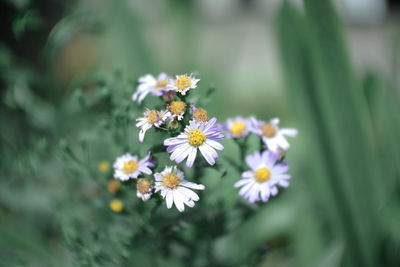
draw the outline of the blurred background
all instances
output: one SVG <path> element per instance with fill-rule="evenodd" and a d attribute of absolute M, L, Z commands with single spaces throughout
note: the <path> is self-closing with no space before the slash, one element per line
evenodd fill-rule
<path fill-rule="evenodd" d="M 271 0 L 164 0 L 144 1 L 126 0 L 110 1 L 2 0 L 0 4 L 1 21 L 0 66 L 1 101 L 0 106 L 0 266 L 60 266 L 61 262 L 66 266 L 297 266 L 400 266 L 400 114 L 399 110 L 400 6 L 397 1 L 371 0 L 293 1 Z M 112 162 L 125 147 L 115 148 L 108 132 L 110 118 L 117 120 L 121 110 L 132 103 L 127 98 L 120 109 L 108 110 L 107 97 L 115 91 L 134 92 L 137 78 L 148 73 L 156 75 L 161 72 L 176 74 L 194 72 L 201 78 L 201 88 L 216 87 L 207 109 L 221 121 L 229 117 L 255 115 L 260 119 L 281 118 L 282 127 L 298 128 L 300 132 L 287 156 L 291 167 L 292 185 L 278 199 L 259 207 L 241 207 L 241 212 L 228 211 L 237 205 L 237 192 L 231 187 L 239 174 L 230 169 L 223 183 L 205 182 L 214 192 L 204 204 L 215 209 L 206 216 L 210 224 L 222 209 L 224 228 L 202 229 L 210 233 L 207 243 L 194 248 L 195 240 L 188 238 L 189 245 L 177 241 L 162 247 L 158 258 L 154 256 L 153 248 L 135 234 L 143 227 L 136 221 L 136 232 L 127 235 L 130 217 L 117 217 L 108 210 L 109 196 L 105 187 L 112 173 L 96 170 L 100 161 Z M 92 223 L 100 216 L 99 224 L 108 227 L 103 237 L 92 234 L 102 228 Z M 143 244 L 127 251 L 125 238 Z M 77 150 L 88 161 L 73 160 L 70 152 Z M 137 145 L 135 128 L 131 130 L 129 147 Z M 234 144 L 226 142 L 226 154 L 237 152 Z M 81 164 L 91 165 L 83 174 Z M 210 171 L 209 177 L 218 175 Z"/>

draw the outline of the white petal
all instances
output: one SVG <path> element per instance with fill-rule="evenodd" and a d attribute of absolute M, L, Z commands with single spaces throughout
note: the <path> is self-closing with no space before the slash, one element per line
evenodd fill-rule
<path fill-rule="evenodd" d="M 190 145 L 186 144 L 186 148 L 181 154 L 176 157 L 175 161 L 178 163 L 182 162 L 191 152 L 192 151 L 192 147 Z"/>
<path fill-rule="evenodd" d="M 147 74 L 143 76 L 138 79 L 139 83 L 146 83 L 155 84 L 156 82 L 155 77 L 154 79 L 153 75 L 149 74 Z"/>
<path fill-rule="evenodd" d="M 172 207 L 173 201 L 173 192 L 170 190 L 169 190 L 166 195 L 166 204 L 168 209 L 170 209 Z"/>
<path fill-rule="evenodd" d="M 181 193 L 188 197 L 188 198 L 192 200 L 197 201 L 199 200 L 199 196 L 193 191 L 185 187 L 181 186 L 179 189 Z"/>
<path fill-rule="evenodd" d="M 281 174 L 285 172 L 289 169 L 287 165 L 279 164 L 272 167 L 274 168 L 271 169 L 271 173 L 274 174 Z"/>
<path fill-rule="evenodd" d="M 280 180 L 278 183 L 280 186 L 285 187 L 285 188 L 289 186 L 289 182 L 285 180 Z"/>
<path fill-rule="evenodd" d="M 269 198 L 270 194 L 270 191 L 269 186 L 265 185 L 263 187 L 262 185 L 261 191 L 261 195 L 263 202 L 267 202 Z"/>
<path fill-rule="evenodd" d="M 186 163 L 186 166 L 189 168 L 191 168 L 195 160 L 197 153 L 197 149 L 193 147 L 192 147 L 190 152 L 189 153 Z"/>
<path fill-rule="evenodd" d="M 152 174 L 151 168 L 150 170 L 147 166 L 139 166 L 139 169 L 137 170 L 141 171 L 141 172 L 149 175 Z"/>
<path fill-rule="evenodd" d="M 208 122 L 207 121 L 203 130 L 205 132 L 209 130 L 215 123 L 216 122 L 216 118 L 214 117 L 215 118 L 211 118 Z"/>
<path fill-rule="evenodd" d="M 147 123 L 147 119 L 143 118 L 140 118 L 136 120 L 139 121 L 136 125 L 137 127 L 141 127 Z"/>
<path fill-rule="evenodd" d="M 178 212 L 182 212 L 184 211 L 184 207 L 183 200 L 182 201 L 180 194 L 176 192 L 178 191 L 173 191 L 173 197 L 176 208 L 180 211 Z"/>
<path fill-rule="evenodd" d="M 269 151 L 264 151 L 262 154 L 262 161 L 266 166 L 267 168 L 271 169 L 274 165 L 278 159 L 279 157 L 279 152 Z"/>
<path fill-rule="evenodd" d="M 215 164 L 215 160 L 214 155 L 216 154 L 215 150 L 206 144 L 204 144 L 199 147 L 201 153 L 206 160 L 210 165 L 214 165 Z"/>
<path fill-rule="evenodd" d="M 273 178 L 278 180 L 285 179 L 290 179 L 291 177 L 291 175 L 287 174 L 277 174 L 279 175 L 274 175 Z"/>
<path fill-rule="evenodd" d="M 264 142 L 267 146 L 269 150 L 277 152 L 278 150 L 278 145 L 276 139 L 277 138 L 272 139 L 268 139 L 264 137 L 263 136 L 263 140 Z"/>
<path fill-rule="evenodd" d="M 249 198 L 249 202 L 252 203 L 256 202 L 258 200 L 259 190 L 255 185 L 253 189 L 250 193 Z"/>
<path fill-rule="evenodd" d="M 291 147 L 290 146 L 286 139 L 283 135 L 279 135 L 276 137 L 278 145 L 282 148 L 282 149 L 287 150 Z"/>
<path fill-rule="evenodd" d="M 182 186 L 194 189 L 200 190 L 204 190 L 205 188 L 205 186 L 201 184 L 198 184 L 191 182 L 185 180 L 185 182 L 184 180 L 181 184 Z"/>
<path fill-rule="evenodd" d="M 146 131 L 142 129 L 139 131 L 139 141 L 142 142 L 143 142 Z"/>
<path fill-rule="evenodd" d="M 239 195 L 243 196 L 243 197 L 250 191 L 251 191 L 252 188 L 254 184 L 254 182 L 252 181 L 248 183 L 242 187 L 239 191 Z"/>
<path fill-rule="evenodd" d="M 279 132 L 283 135 L 285 135 L 291 137 L 296 137 L 298 133 L 298 130 L 296 129 L 283 128 L 282 130 L 281 128 Z"/>
<path fill-rule="evenodd" d="M 276 196 L 278 193 L 278 188 L 276 186 L 272 186 L 270 189 L 271 193 L 272 196 Z"/>
<path fill-rule="evenodd" d="M 276 126 L 278 126 L 278 125 L 280 121 L 280 119 L 278 118 L 274 118 L 270 120 L 270 123 Z"/>
<path fill-rule="evenodd" d="M 234 184 L 234 188 L 237 188 L 243 186 L 251 181 L 248 179 L 242 179 L 238 181 Z"/>
<path fill-rule="evenodd" d="M 257 151 L 255 151 L 255 153 L 251 155 L 248 155 L 245 160 L 249 167 L 254 170 L 258 168 L 258 167 L 261 162 L 261 157 L 259 152 Z"/>
<path fill-rule="evenodd" d="M 174 197 L 179 197 L 179 198 L 183 203 L 184 204 L 185 204 L 190 207 L 193 207 L 194 205 L 194 201 L 184 194 L 181 189 L 185 187 L 179 187 L 178 189 L 174 191 Z"/>
<path fill-rule="evenodd" d="M 243 172 L 242 175 L 243 178 L 253 178 L 254 177 L 254 173 L 251 171 L 245 171 L 247 172 Z"/>
<path fill-rule="evenodd" d="M 164 145 L 167 146 L 175 145 L 187 142 L 187 136 L 182 137 L 184 138 L 175 137 L 173 138 L 169 138 L 165 140 L 164 141 Z"/>
<path fill-rule="evenodd" d="M 186 154 L 187 156 L 188 152 L 184 152 L 192 147 L 188 144 L 181 144 L 183 145 L 178 145 L 175 149 L 173 153 L 171 154 L 170 159 L 173 161 L 179 156 L 183 155 L 181 154 Z"/>
<path fill-rule="evenodd" d="M 224 150 L 224 147 L 219 143 L 213 140 L 209 139 L 206 140 L 206 144 L 207 144 L 213 148 L 218 150 L 222 150 L 220 151 Z"/>

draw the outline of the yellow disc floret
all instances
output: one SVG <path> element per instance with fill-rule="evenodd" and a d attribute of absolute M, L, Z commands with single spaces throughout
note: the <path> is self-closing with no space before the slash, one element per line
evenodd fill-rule
<path fill-rule="evenodd" d="M 200 129 L 194 129 L 189 132 L 188 139 L 187 139 L 190 145 L 191 144 L 193 146 L 197 146 L 195 147 L 202 145 L 205 141 L 207 137 L 206 136 Z"/>
<path fill-rule="evenodd" d="M 238 122 L 234 122 L 231 127 L 231 132 L 236 136 L 240 136 L 245 132 L 246 128 L 246 127 L 245 123 L 244 123 L 240 121 L 236 121 Z"/>
<path fill-rule="evenodd" d="M 143 179 L 139 179 L 137 185 L 137 189 L 141 194 L 145 194 L 150 193 L 151 189 L 151 181 L 149 179 L 141 178 Z"/>
<path fill-rule="evenodd" d="M 120 186 L 119 182 L 114 179 L 113 179 L 111 180 L 110 180 L 107 187 L 109 192 L 113 194 L 114 194 L 119 191 L 120 187 Z"/>
<path fill-rule="evenodd" d="M 168 188 L 171 189 L 175 189 L 180 183 L 181 182 L 179 178 L 176 174 L 172 173 L 166 173 L 168 174 L 164 175 L 163 181 L 163 185 Z"/>
<path fill-rule="evenodd" d="M 175 81 L 175 85 L 178 89 L 179 91 L 183 91 L 188 88 L 192 85 L 190 78 L 186 75 L 180 75 Z"/>
<path fill-rule="evenodd" d="M 198 121 L 201 122 L 207 122 L 209 119 L 207 111 L 202 108 L 200 108 L 196 110 L 193 113 L 193 118 Z"/>
<path fill-rule="evenodd" d="M 161 89 L 165 89 L 168 83 L 168 80 L 159 80 L 158 82 L 157 80 L 155 87 L 156 91 L 159 91 Z"/>
<path fill-rule="evenodd" d="M 261 168 L 257 170 L 254 175 L 255 179 L 258 183 L 262 183 L 265 182 L 269 180 L 271 176 L 271 174 L 269 170 L 265 168 Z"/>
<path fill-rule="evenodd" d="M 147 115 L 147 120 L 149 124 L 154 124 L 160 121 L 162 117 L 162 115 L 160 111 L 156 110 L 151 110 Z"/>
<path fill-rule="evenodd" d="M 277 132 L 277 130 L 275 126 L 271 124 L 264 123 L 264 124 L 261 129 L 263 136 L 268 137 L 266 138 L 271 138 L 275 136 Z"/>
<path fill-rule="evenodd" d="M 115 212 L 118 213 L 120 213 L 123 209 L 123 205 L 122 201 L 116 199 L 116 200 L 111 201 L 110 204 L 110 209 Z"/>
<path fill-rule="evenodd" d="M 130 174 L 136 172 L 139 167 L 139 163 L 134 160 L 129 160 L 129 161 L 124 163 L 123 170 L 125 174 Z"/>
<path fill-rule="evenodd" d="M 186 103 L 182 101 L 172 101 L 171 103 L 167 105 L 168 110 L 174 115 L 180 115 L 185 112 L 186 108 Z"/>

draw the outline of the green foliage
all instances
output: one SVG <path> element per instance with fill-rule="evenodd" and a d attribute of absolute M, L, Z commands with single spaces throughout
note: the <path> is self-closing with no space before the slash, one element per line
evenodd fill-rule
<path fill-rule="evenodd" d="M 384 216 L 379 207 L 387 203 L 389 194 L 386 183 L 398 176 L 398 171 L 381 160 L 377 149 L 381 149 L 378 139 L 373 130 L 378 129 L 377 125 L 386 120 L 390 120 L 391 127 L 398 128 L 398 119 L 386 118 L 382 121 L 373 123 L 369 118 L 371 111 L 374 117 L 377 110 L 369 110 L 360 80 L 355 74 L 349 61 L 340 28 L 340 24 L 329 2 L 309 0 L 305 2 L 305 16 L 288 4 L 284 4 L 279 20 L 279 36 L 287 85 L 294 110 L 302 110 L 297 113 L 302 125 L 310 134 L 309 144 L 315 157 L 311 164 L 324 167 L 313 167 L 317 172 L 309 178 L 314 187 L 316 198 L 325 201 L 319 205 L 324 210 L 329 210 L 329 214 L 321 214 L 328 227 L 329 235 L 325 237 L 326 246 L 335 239 L 345 245 L 342 264 L 349 266 L 378 266 L 384 264 L 379 256 L 386 235 L 382 230 L 382 220 Z M 396 109 L 399 96 L 393 96 L 390 102 L 385 102 L 385 109 Z M 379 98 L 386 96 L 388 89 L 371 88 Z M 370 81 L 368 86 L 375 87 Z"/>
<path fill-rule="evenodd" d="M 133 105 L 131 98 L 138 76 L 148 72 L 159 72 L 167 67 L 183 69 L 199 68 L 202 74 L 219 73 L 214 66 L 199 64 L 197 14 L 191 1 L 169 1 L 161 11 L 173 14 L 165 23 L 174 28 L 181 57 L 170 65 L 160 62 L 147 43 L 148 37 L 140 9 L 130 10 L 129 1 L 104 1 L 95 12 L 73 7 L 54 27 L 43 50 L 44 62 L 33 64 L 18 55 L 2 41 L 0 45 L 0 79 L 2 86 L 0 108 L 1 131 L 0 138 L 0 266 L 15 266 L 280 266 L 286 263 L 291 266 L 397 266 L 400 261 L 400 233 L 398 225 L 400 210 L 400 141 L 399 94 L 393 81 L 378 72 L 371 72 L 362 79 L 356 74 L 348 55 L 341 23 L 329 1 L 304 0 L 304 12 L 285 1 L 277 20 L 277 35 L 288 99 L 301 134 L 289 154 L 293 184 L 283 194 L 264 205 L 250 205 L 239 199 L 233 185 L 243 169 L 242 154 L 250 153 L 259 148 L 259 139 L 251 137 L 244 143 L 224 140 L 225 152 L 215 168 L 200 166 L 195 170 L 186 170 L 191 176 L 201 175 L 208 194 L 201 194 L 201 204 L 183 214 L 165 208 L 165 203 L 153 199 L 145 205 L 136 197 L 134 185 L 126 182 L 115 195 L 106 190 L 113 171 L 100 172 L 97 164 L 103 160 L 111 164 L 116 157 L 127 151 L 144 156 L 151 147 L 154 152 L 162 148 L 138 144 L 135 122 L 145 106 L 164 104 L 158 99 L 146 99 L 142 106 Z M 107 65 L 110 71 L 95 69 L 77 74 L 65 90 L 54 79 L 54 74 L 48 69 L 70 41 L 81 31 L 102 36 L 104 44 L 113 47 L 117 53 L 109 56 L 118 58 L 119 67 Z M 30 31 L 39 31 L 45 20 L 37 14 L 34 1 L 9 1 L 21 12 L 13 18 L 13 33 L 18 40 Z M 219 86 L 210 85 L 191 97 L 203 107 L 213 100 L 216 105 L 216 115 L 233 113 L 224 100 L 212 96 L 222 96 Z M 114 199 L 121 199 L 125 205 L 123 213 L 113 213 L 108 204 Z M 156 144 L 166 136 L 161 132 L 154 132 L 145 138 Z M 168 156 L 159 156 L 159 167 L 168 162 Z M 256 112 L 264 114 L 272 110 L 261 107 Z"/>

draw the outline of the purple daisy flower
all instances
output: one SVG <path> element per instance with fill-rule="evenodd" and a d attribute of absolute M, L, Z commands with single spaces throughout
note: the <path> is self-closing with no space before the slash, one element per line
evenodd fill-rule
<path fill-rule="evenodd" d="M 117 158 L 113 166 L 114 168 L 114 175 L 115 179 L 120 179 L 118 180 L 124 181 L 128 180 L 132 178 L 136 179 L 141 173 L 152 174 L 151 168 L 155 166 L 150 160 L 150 153 L 147 154 L 146 157 L 140 160 L 137 156 L 134 156 L 129 153 L 127 153 Z"/>
<path fill-rule="evenodd" d="M 270 195 L 274 196 L 278 194 L 278 190 L 277 185 L 284 187 L 288 187 L 289 185 L 288 179 L 292 176 L 286 173 L 288 170 L 288 166 L 284 163 L 276 164 L 280 153 L 271 151 L 264 151 L 261 155 L 259 151 L 255 151 L 255 153 L 246 157 L 246 162 L 251 169 L 251 170 L 242 173 L 242 179 L 235 183 L 234 187 L 236 188 L 241 187 L 239 194 L 240 195 L 251 203 L 258 201 L 268 202 Z"/>
<path fill-rule="evenodd" d="M 251 123 L 249 119 L 242 118 L 241 116 L 238 116 L 234 118 L 228 118 L 225 125 L 224 126 L 224 130 L 228 132 L 228 137 L 233 138 L 237 138 L 246 137 L 248 134 L 251 127 Z"/>
<path fill-rule="evenodd" d="M 160 73 L 156 79 L 152 74 L 148 74 L 142 77 L 140 77 L 138 81 L 139 83 L 137 90 L 133 95 L 132 98 L 133 101 L 137 101 L 140 104 L 146 96 L 150 93 L 154 96 L 159 96 L 163 95 L 166 91 L 168 91 L 167 87 L 169 82 L 170 77 L 165 73 Z"/>
<path fill-rule="evenodd" d="M 214 150 L 223 150 L 224 148 L 218 141 L 222 140 L 224 136 L 214 125 L 216 121 L 216 118 L 212 118 L 207 122 L 200 122 L 193 120 L 186 127 L 184 131 L 176 137 L 166 139 L 163 145 L 168 146 L 167 151 L 168 153 L 172 153 L 170 159 L 174 160 L 178 163 L 182 162 L 187 157 L 186 166 L 190 168 L 194 163 L 197 153 L 198 148 L 203 156 L 210 165 L 214 165 L 215 161 L 218 156 L 217 152 Z"/>

